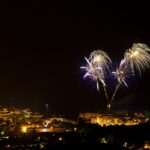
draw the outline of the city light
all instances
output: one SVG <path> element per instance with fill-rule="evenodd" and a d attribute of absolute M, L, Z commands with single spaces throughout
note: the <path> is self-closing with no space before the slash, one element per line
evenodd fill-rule
<path fill-rule="evenodd" d="M 27 132 L 27 127 L 26 126 L 22 126 L 21 129 L 22 132 L 25 133 Z"/>

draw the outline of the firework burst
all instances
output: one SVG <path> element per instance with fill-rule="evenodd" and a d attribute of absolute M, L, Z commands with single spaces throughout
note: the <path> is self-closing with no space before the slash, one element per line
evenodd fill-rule
<path fill-rule="evenodd" d="M 107 53 L 101 50 L 97 50 L 92 52 L 89 57 L 90 58 L 85 58 L 87 64 L 84 66 L 79 67 L 85 71 L 84 79 L 88 77 L 95 81 L 97 86 L 97 90 L 99 91 L 99 83 L 101 83 L 103 87 L 106 98 L 108 100 L 108 104 L 107 106 L 110 111 L 112 105 L 112 101 L 113 102 L 117 92 L 121 85 L 124 84 L 127 88 L 128 86 L 126 80 L 131 76 L 133 76 L 137 74 L 136 71 L 141 75 L 142 71 L 144 71 L 148 68 L 150 68 L 150 49 L 146 44 L 138 43 L 134 43 L 133 46 L 124 53 L 124 57 L 121 61 L 119 65 L 116 70 L 112 72 L 113 76 L 117 79 L 117 83 L 113 94 L 112 95 L 111 99 L 109 101 L 108 95 L 106 89 L 106 81 L 105 81 L 107 76 L 110 71 L 111 60 L 107 54 Z"/>
<path fill-rule="evenodd" d="M 145 70 L 150 67 L 150 51 L 149 47 L 145 44 L 139 43 L 136 44 L 135 42 L 132 47 L 125 52 L 124 59 L 126 63 L 130 65 L 133 75 L 135 72 L 135 70 L 136 68 L 141 76 L 141 71 L 144 70 Z"/>
<path fill-rule="evenodd" d="M 111 61 L 110 57 L 107 55 L 107 53 L 101 50 L 96 50 L 98 51 L 93 51 L 90 56 L 89 59 L 90 61 L 93 65 L 95 67 L 101 68 L 101 73 L 104 77 L 107 76 L 107 71 L 110 71 L 110 67 Z"/>
<path fill-rule="evenodd" d="M 110 69 L 109 65 L 111 64 L 111 60 L 107 54 L 106 52 L 105 54 L 105 52 L 101 50 L 96 50 L 98 51 L 93 51 L 88 59 L 85 56 L 85 59 L 87 63 L 87 65 L 85 66 L 81 66 L 80 68 L 85 70 L 86 72 L 84 76 L 84 78 L 89 77 L 93 79 L 95 82 L 96 80 L 97 89 L 99 92 L 99 81 L 102 85 L 105 93 L 105 95 L 108 101 L 108 95 L 106 89 L 105 77 L 107 76 L 107 71 L 110 71 Z"/>
<path fill-rule="evenodd" d="M 150 67 L 150 51 L 149 47 L 145 44 L 139 43 L 134 43 L 132 47 L 126 51 L 124 55 L 124 59 L 122 59 L 118 68 L 114 71 L 112 73 L 116 78 L 118 82 L 116 86 L 115 90 L 112 96 L 110 104 L 111 104 L 114 99 L 115 96 L 119 88 L 122 83 L 127 87 L 128 87 L 127 82 L 126 84 L 126 79 L 132 75 L 133 77 L 135 74 L 135 72 L 137 69 L 141 77 L 141 73 L 144 69 L 145 70 Z"/>

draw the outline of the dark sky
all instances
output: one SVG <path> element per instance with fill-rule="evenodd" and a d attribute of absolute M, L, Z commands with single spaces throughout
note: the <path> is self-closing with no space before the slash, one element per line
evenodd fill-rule
<path fill-rule="evenodd" d="M 49 3 L 37 0 L 29 3 L 7 3 L 1 5 L 0 22 L 0 104 L 9 105 L 11 104 L 24 107 L 34 105 L 36 100 L 40 103 L 47 103 L 55 110 L 62 112 L 81 111 L 98 109 L 101 110 L 105 109 L 106 102 L 102 92 L 98 93 L 95 88 L 94 84 L 87 80 L 82 79 L 83 72 L 80 70 L 80 66 L 85 63 L 84 56 L 88 57 L 91 51 L 95 49 L 103 49 L 109 54 L 116 64 L 122 58 L 124 52 L 127 48 L 131 47 L 133 42 L 140 42 L 148 44 L 150 47 L 150 35 L 149 10 L 146 3 L 127 4 L 123 3 L 111 4 L 84 3 L 86 4 L 64 3 Z M 122 87 L 118 93 L 114 107 L 117 110 L 136 110 L 149 109 L 150 105 L 150 87 L 149 89 L 150 76 L 150 72 L 145 72 L 141 78 L 137 77 L 131 80 L 129 89 Z"/>

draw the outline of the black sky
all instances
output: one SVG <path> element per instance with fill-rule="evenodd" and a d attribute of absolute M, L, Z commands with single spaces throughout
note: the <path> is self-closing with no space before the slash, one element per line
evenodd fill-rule
<path fill-rule="evenodd" d="M 80 67 L 84 62 L 84 56 L 88 56 L 93 49 L 103 49 L 110 55 L 116 64 L 123 56 L 124 51 L 128 48 L 131 47 L 133 42 L 140 42 L 148 44 L 150 47 L 150 36 L 149 10 L 146 3 L 127 4 L 123 3 L 109 4 L 88 3 L 84 4 L 66 3 L 50 3 L 37 0 L 29 3 L 6 3 L 1 6 L 0 23 L 0 98 L 1 104 L 10 105 L 11 102 L 15 105 L 33 106 L 35 101 L 39 101 L 39 103 L 49 103 L 49 106 L 58 111 L 76 111 L 92 110 L 98 108 L 101 110 L 105 107 L 105 102 L 103 94 L 97 92 L 93 84 L 82 79 L 82 74 Z M 132 79 L 130 85 L 130 89 L 122 88 L 118 94 L 114 107 L 119 110 L 136 110 L 149 109 L 150 105 L 149 98 L 150 100 L 150 90 L 149 85 L 150 77 L 150 73 L 146 71 L 141 78 Z"/>

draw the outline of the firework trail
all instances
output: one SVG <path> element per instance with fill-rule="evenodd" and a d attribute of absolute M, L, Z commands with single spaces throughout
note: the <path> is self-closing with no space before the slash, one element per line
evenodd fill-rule
<path fill-rule="evenodd" d="M 134 43 L 132 47 L 125 52 L 124 57 L 121 61 L 119 67 L 114 71 L 112 73 L 116 78 L 118 82 L 118 84 L 116 86 L 115 90 L 113 94 L 110 103 L 110 107 L 113 100 L 114 101 L 115 96 L 118 90 L 122 83 L 127 87 L 128 87 L 127 82 L 126 84 L 126 80 L 129 76 L 133 76 L 137 73 L 135 71 L 137 70 L 141 77 L 141 73 L 144 69 L 144 71 L 150 67 L 150 51 L 149 47 L 145 44 L 139 43 Z"/>
<path fill-rule="evenodd" d="M 107 101 L 108 100 L 109 100 L 106 88 L 105 78 L 106 78 L 108 70 L 110 73 L 110 69 L 109 65 L 111 64 L 111 60 L 107 54 L 106 52 L 105 54 L 105 52 L 101 50 L 96 50 L 98 51 L 93 51 L 90 55 L 90 57 L 88 58 L 85 57 L 85 59 L 87 63 L 87 65 L 85 66 L 81 66 L 80 68 L 85 70 L 86 72 L 84 76 L 84 78 L 89 77 L 93 79 L 95 82 L 96 80 L 97 89 L 99 92 L 99 81 L 102 84 Z"/>

